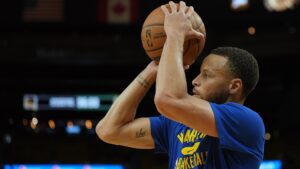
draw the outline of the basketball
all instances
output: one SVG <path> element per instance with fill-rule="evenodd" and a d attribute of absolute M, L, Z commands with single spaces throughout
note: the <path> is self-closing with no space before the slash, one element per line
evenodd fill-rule
<path fill-rule="evenodd" d="M 166 39 L 166 35 L 164 29 L 164 19 L 165 17 L 163 12 L 159 6 L 151 12 L 147 17 L 144 22 L 141 33 L 141 39 L 143 47 L 147 55 L 153 60 L 159 62 L 159 61 L 163 48 Z M 206 32 L 204 24 L 202 20 L 198 14 L 194 12 L 191 18 L 192 25 L 195 30 L 199 31 L 205 35 L 204 39 L 190 39 L 184 42 L 183 61 L 184 65 L 189 65 L 193 64 L 201 53 L 204 47 L 205 43 Z M 177 8 L 179 6 L 177 3 Z M 169 9 L 171 7 L 167 6 Z"/>

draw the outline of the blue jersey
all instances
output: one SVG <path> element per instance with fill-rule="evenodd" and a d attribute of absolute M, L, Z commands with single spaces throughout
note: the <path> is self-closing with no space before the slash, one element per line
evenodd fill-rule
<path fill-rule="evenodd" d="M 258 169 L 260 164 L 263 159 L 265 130 L 263 122 L 260 116 L 252 110 L 240 104 L 230 102 L 223 104 L 218 104 L 210 103 L 211 106 L 214 113 L 218 134 L 218 138 L 209 136 L 204 133 L 195 130 L 177 122 L 170 120 L 163 116 L 153 117 L 150 118 L 151 129 L 151 133 L 155 143 L 155 148 L 157 152 L 164 152 L 169 154 L 169 169 Z"/>

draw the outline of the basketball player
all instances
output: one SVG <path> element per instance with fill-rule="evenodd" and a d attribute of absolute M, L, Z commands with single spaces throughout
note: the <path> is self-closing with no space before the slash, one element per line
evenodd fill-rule
<path fill-rule="evenodd" d="M 189 18 L 193 12 L 193 7 L 187 7 L 184 2 L 180 2 L 180 7 L 178 12 L 174 3 L 170 1 L 171 12 L 165 6 L 161 6 L 165 14 L 165 31 L 167 36 L 160 62 L 158 66 L 152 61 L 122 93 L 112 106 L 104 118 L 98 123 L 96 130 L 99 138 L 108 143 L 142 149 L 154 149 L 158 152 L 166 152 L 169 156 L 169 169 L 201 168 L 210 169 L 258 169 L 263 158 L 265 129 L 261 117 L 254 111 L 244 106 L 245 99 L 257 84 L 259 76 L 258 64 L 254 57 L 246 51 L 238 48 L 228 47 L 222 47 L 215 49 L 203 60 L 199 74 L 193 81 L 193 95 L 188 94 L 183 63 L 183 45 L 185 37 L 203 38 L 203 34 L 192 29 Z M 140 102 L 148 90 L 156 82 L 155 104 L 161 116 L 135 119 L 135 113 Z"/>

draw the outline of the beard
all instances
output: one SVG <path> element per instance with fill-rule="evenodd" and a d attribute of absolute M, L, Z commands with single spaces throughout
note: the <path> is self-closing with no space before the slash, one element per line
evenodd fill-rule
<path fill-rule="evenodd" d="M 224 90 L 220 91 L 208 93 L 205 97 L 203 97 L 204 100 L 215 103 L 219 104 L 223 104 L 223 103 L 227 102 L 227 101 L 229 97 L 229 92 L 227 89 L 226 91 Z"/>

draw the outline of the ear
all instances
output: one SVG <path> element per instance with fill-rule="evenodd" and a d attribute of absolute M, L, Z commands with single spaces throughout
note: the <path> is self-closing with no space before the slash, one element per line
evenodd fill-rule
<path fill-rule="evenodd" d="M 230 94 L 233 94 L 242 93 L 242 89 L 243 85 L 242 84 L 242 80 L 238 78 L 234 78 L 236 79 L 232 79 L 230 82 L 229 89 Z"/>

